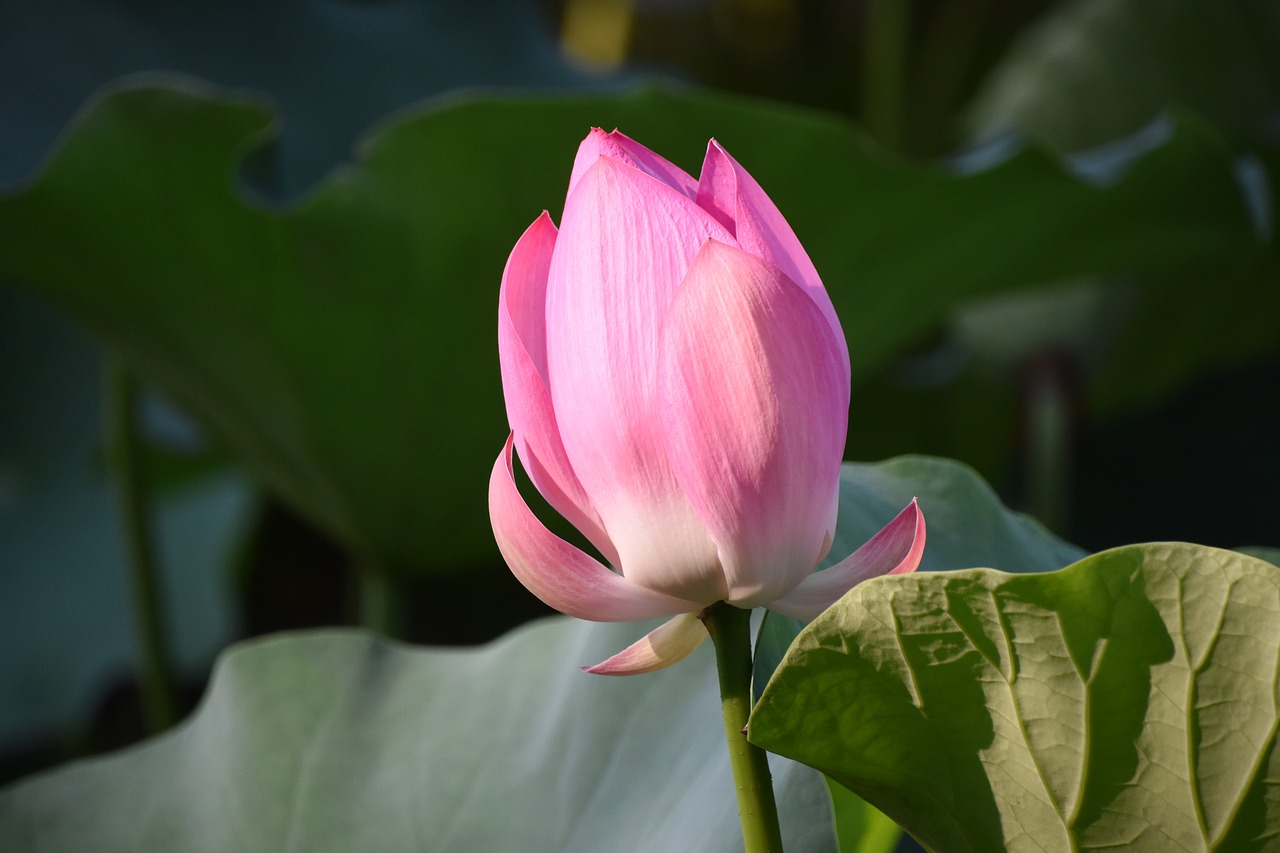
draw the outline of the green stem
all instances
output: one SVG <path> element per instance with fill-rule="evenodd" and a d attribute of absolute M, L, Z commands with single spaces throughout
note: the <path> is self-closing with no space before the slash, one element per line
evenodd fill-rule
<path fill-rule="evenodd" d="M 783 848 L 766 752 L 748 742 L 745 731 L 752 704 L 751 686 L 752 668 L 750 632 L 750 612 L 721 602 L 708 608 L 701 615 L 715 646 L 725 732 L 735 784 L 746 853 L 779 853 Z"/>
<path fill-rule="evenodd" d="M 1072 467 L 1071 436 L 1073 413 L 1067 365 L 1061 358 L 1043 356 L 1032 366 L 1026 399 L 1028 429 L 1027 472 L 1027 510 L 1051 530 L 1061 535 L 1068 534 Z"/>
<path fill-rule="evenodd" d="M 361 627 L 391 638 L 399 637 L 402 627 L 396 592 L 396 586 L 381 565 L 369 560 L 359 561 L 356 567 L 358 586 L 358 621 Z"/>
<path fill-rule="evenodd" d="M 906 61 L 910 31 L 910 0 L 868 0 L 864 54 L 863 95 L 863 118 L 868 129 L 881 145 L 891 151 L 900 151 L 902 142 Z"/>
<path fill-rule="evenodd" d="M 156 733 L 176 722 L 175 691 L 168 664 L 168 647 L 163 615 L 162 598 L 148 519 L 148 501 L 141 463 L 141 450 L 136 419 L 137 386 L 133 375 L 117 357 L 108 353 L 105 358 L 104 399 L 107 450 L 119 495 L 119 512 L 127 558 L 136 632 L 142 658 L 141 686 L 144 716 L 149 730 Z"/>

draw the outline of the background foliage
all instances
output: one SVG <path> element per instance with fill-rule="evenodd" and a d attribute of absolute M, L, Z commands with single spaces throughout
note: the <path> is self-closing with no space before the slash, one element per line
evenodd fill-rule
<path fill-rule="evenodd" d="M 205 701 L 195 715 L 175 731 L 134 750 L 85 762 L 18 784 L 0 796 L 0 847 L 27 850 L 245 850 L 315 849 L 436 850 L 741 850 L 732 781 L 722 739 L 713 655 L 709 643 L 680 665 L 642 678 L 589 678 L 576 669 L 630 643 L 653 625 L 599 625 L 557 617 L 523 628 L 480 650 L 411 649 L 354 631 L 317 631 L 248 642 L 222 656 Z M 986 531 L 990 561 L 1012 569 L 1053 569 L 1079 554 L 1037 523 L 1004 509 L 973 471 L 949 460 L 909 457 L 878 464 L 847 465 L 842 473 L 839 547 L 865 540 L 899 509 L 903 495 L 917 494 L 947 520 L 932 536 L 931 567 L 951 570 L 968 564 L 973 530 Z M 823 777 L 810 769 L 775 759 L 773 768 L 789 850 L 836 850 Z M 898 828 L 850 794 L 837 817 L 844 850 L 893 850 Z"/>
<path fill-rule="evenodd" d="M 542 611 L 498 563 L 483 511 L 483 481 L 504 433 L 491 325 L 497 281 L 510 244 L 543 207 L 558 215 L 574 145 L 589 125 L 615 125 L 695 172 L 707 137 L 715 135 L 758 177 L 790 219 L 831 289 L 855 357 L 850 459 L 929 451 L 967 461 L 1012 501 L 1089 550 L 1145 539 L 1188 539 L 1216 546 L 1273 545 L 1280 290 L 1274 254 L 1280 15 L 1275 2 L 899 2 L 540 3 L 505 0 L 498 9 L 449 3 L 187 4 L 173 9 L 118 0 L 65 0 L 0 9 L 0 120 L 0 390 L 0 641 L 0 779 L 137 738 L 129 608 L 99 423 L 99 346 L 120 355 L 150 390 L 141 413 L 174 668 L 184 676 L 186 707 L 201 693 L 214 653 L 234 639 L 281 628 L 351 623 L 391 602 L 388 627 L 404 638 L 441 643 L 480 642 Z"/>

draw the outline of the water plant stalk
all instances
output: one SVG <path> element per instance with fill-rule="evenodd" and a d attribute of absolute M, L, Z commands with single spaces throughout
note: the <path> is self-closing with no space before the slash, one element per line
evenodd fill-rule
<path fill-rule="evenodd" d="M 725 732 L 734 780 L 746 853 L 778 853 L 783 849 L 775 799 L 766 752 L 748 741 L 745 730 L 752 705 L 751 681 L 752 669 L 750 630 L 750 612 L 721 602 L 706 609 L 701 615 L 715 648 Z"/>
<path fill-rule="evenodd" d="M 154 733 L 169 728 L 176 720 L 175 689 L 169 664 L 168 639 L 164 617 L 163 598 L 150 524 L 149 499 L 142 463 L 142 450 L 137 421 L 137 380 L 127 366 L 115 354 L 106 354 L 104 362 L 105 437 L 108 457 L 118 495 L 118 511 L 126 557 L 126 568 L 131 592 L 136 636 L 141 659 L 140 683 L 144 717 L 149 730 Z"/>

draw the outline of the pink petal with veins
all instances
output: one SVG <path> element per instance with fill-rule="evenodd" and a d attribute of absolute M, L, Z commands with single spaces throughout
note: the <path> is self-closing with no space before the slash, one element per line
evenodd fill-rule
<path fill-rule="evenodd" d="M 568 202 L 549 271 L 546 314 L 548 368 L 552 402 L 566 456 L 616 550 L 623 573 L 638 584 L 707 606 L 726 595 L 713 543 L 679 487 L 666 457 L 658 391 L 659 334 L 676 289 L 705 239 L 732 240 L 722 227 L 684 195 L 627 164 L 603 156 L 580 178 Z"/>
<path fill-rule="evenodd" d="M 581 531 L 610 562 L 617 562 L 617 554 L 569 463 L 560 439 L 547 382 L 545 307 L 547 277 L 556 238 L 556 228 L 545 211 L 520 237 L 506 264 L 499 296 L 499 352 L 505 405 L 518 454 L 533 484 L 555 509 Z"/>
<path fill-rule="evenodd" d="M 734 247 L 710 239 L 697 255 L 676 297 L 663 329 L 661 423 L 677 481 L 716 544 L 728 587 L 727 601 L 744 608 L 763 604 L 791 591 L 825 554 L 834 532 L 841 461 L 846 434 L 849 391 L 841 349 L 824 315 L 802 289 L 774 265 Z"/>
<path fill-rule="evenodd" d="M 576 157 L 571 175 L 568 195 L 572 193 L 582 175 L 601 157 L 608 157 L 635 167 L 692 200 L 697 196 L 698 184 L 689 174 L 646 147 L 636 142 L 617 130 L 606 132 L 600 128 L 593 128 L 580 145 Z"/>
<path fill-rule="evenodd" d="M 802 285 L 826 318 L 839 341 L 845 364 L 846 378 L 849 372 L 847 343 L 831 300 L 814 266 L 791 227 L 773 202 L 752 176 L 713 139 L 709 142 L 698 186 L 697 202 L 730 231 L 741 248 L 774 264 L 796 283 Z"/>

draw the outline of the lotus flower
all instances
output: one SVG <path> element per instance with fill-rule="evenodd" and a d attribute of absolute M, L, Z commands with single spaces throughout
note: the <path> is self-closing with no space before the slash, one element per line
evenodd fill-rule
<path fill-rule="evenodd" d="M 587 672 L 634 675 L 682 660 L 708 636 L 698 614 L 719 601 L 746 609 L 764 605 L 782 614 L 809 620 L 865 577 L 914 571 L 923 551 L 926 527 L 915 500 L 860 550 L 832 567 L 811 574 L 833 543 L 850 392 L 850 362 L 839 320 L 814 267 L 784 218 L 754 179 L 712 139 L 698 180 L 621 133 L 594 129 L 578 149 L 559 231 L 545 210 L 522 235 L 506 263 L 499 300 L 499 342 L 502 380 L 511 434 L 491 473 L 489 503 L 495 538 L 514 575 L 535 595 L 558 611 L 595 622 L 675 617 L 630 647 Z M 534 486 L 615 568 L 550 533 L 523 501 L 513 477 L 513 447 Z"/>

